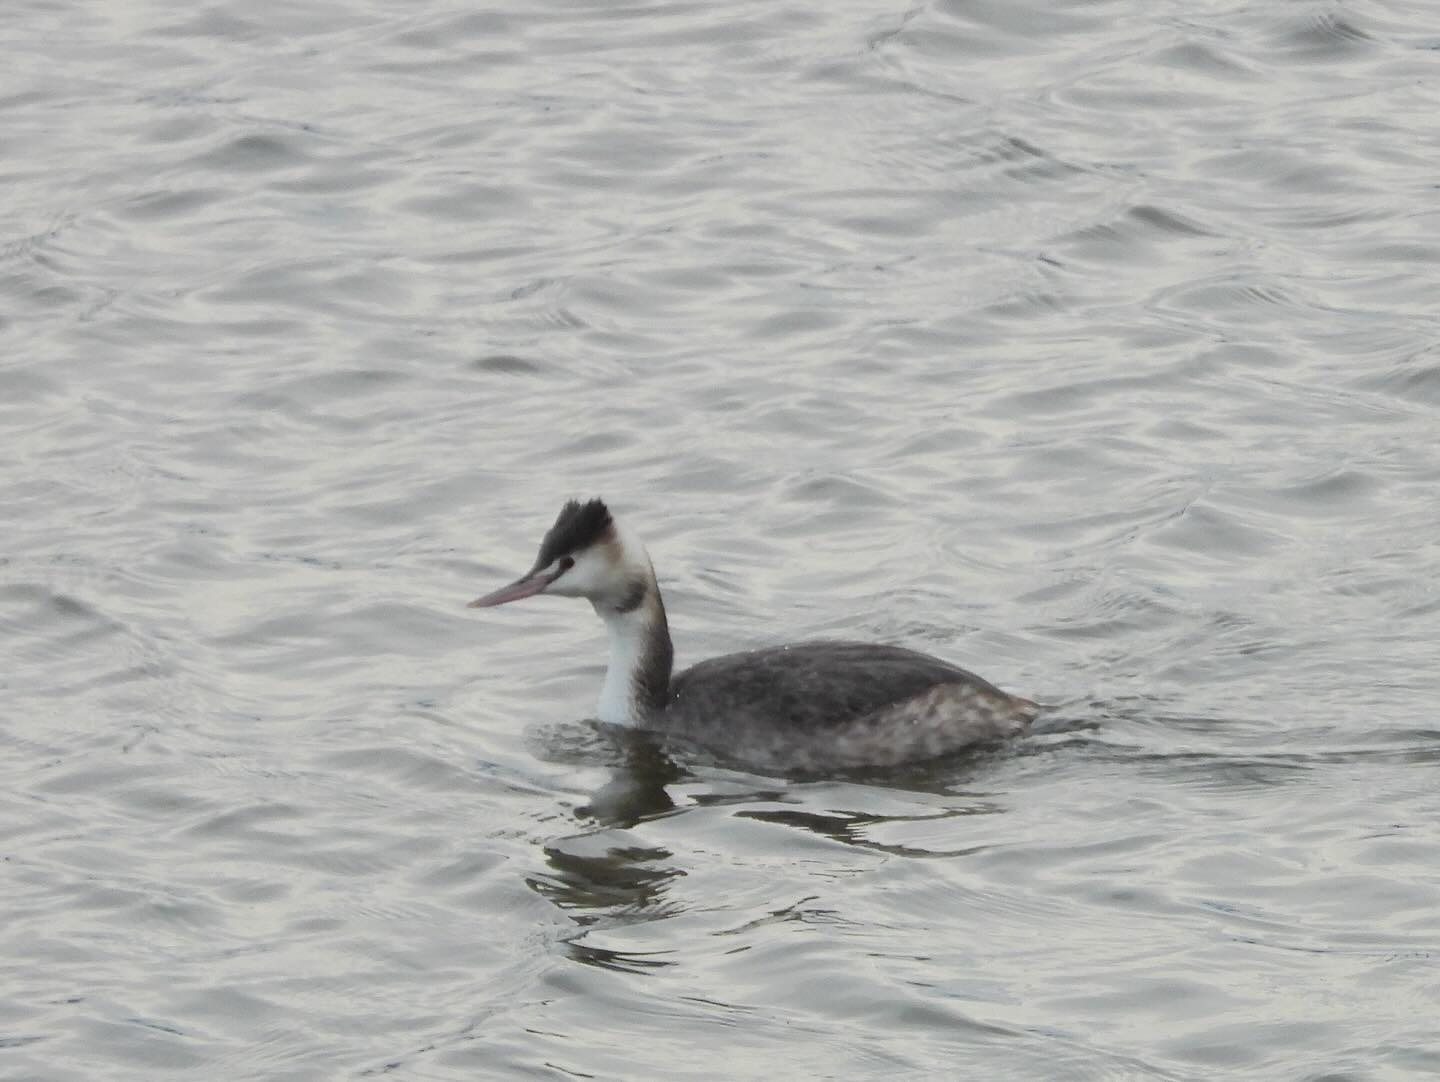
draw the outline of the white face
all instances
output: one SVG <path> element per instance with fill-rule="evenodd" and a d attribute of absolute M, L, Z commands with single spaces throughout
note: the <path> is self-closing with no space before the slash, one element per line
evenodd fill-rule
<path fill-rule="evenodd" d="M 569 597 L 582 597 L 601 607 L 616 607 L 632 596 L 637 582 L 644 584 L 654 578 L 647 552 L 639 540 L 627 532 L 618 523 L 613 526 L 613 540 L 595 545 L 572 555 L 573 564 L 548 586 L 546 593 Z M 567 558 L 560 558 L 547 571 L 557 571 Z"/>
<path fill-rule="evenodd" d="M 573 557 L 562 557 L 541 572 L 548 577 L 560 571 L 558 578 L 546 588 L 545 593 L 568 597 L 581 597 L 593 600 L 601 600 L 622 588 L 625 576 L 607 557 L 605 549 L 600 545 L 581 552 Z"/>
<path fill-rule="evenodd" d="M 636 540 L 624 538 L 617 530 L 613 541 L 597 544 L 575 554 L 564 556 L 514 582 L 470 603 L 471 607 L 492 607 L 540 594 L 586 598 L 599 607 L 618 607 L 633 594 L 637 582 L 642 585 L 653 577 L 651 565 L 643 547 Z"/>

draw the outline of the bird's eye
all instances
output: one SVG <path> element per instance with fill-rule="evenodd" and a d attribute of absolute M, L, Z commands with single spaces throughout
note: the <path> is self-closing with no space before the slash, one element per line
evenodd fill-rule
<path fill-rule="evenodd" d="M 562 573 L 571 569 L 574 565 L 574 560 L 572 557 L 566 556 L 559 561 L 559 569 Z"/>

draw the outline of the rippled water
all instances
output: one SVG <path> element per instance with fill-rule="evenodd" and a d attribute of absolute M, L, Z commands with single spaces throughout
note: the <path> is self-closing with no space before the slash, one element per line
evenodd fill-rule
<path fill-rule="evenodd" d="M 1425 3 L 1014 2 L 453 5 L 395 0 L 193 4 L 12 4 L 3 20 L 0 412 L 0 689 L 0 1077 L 22 1079 L 604 1078 L 1409 1079 L 1440 1072 L 1440 674 L 1440 307 L 1440 21 Z M 800 783 L 659 760 L 584 726 L 603 668 L 601 633 L 586 607 L 550 600 L 479 614 L 462 602 L 522 570 L 563 497 L 603 493 L 651 544 L 682 659 L 818 634 L 893 641 L 942 654 L 1017 692 L 1063 704 L 1042 732 L 995 753 L 889 776 Z"/>

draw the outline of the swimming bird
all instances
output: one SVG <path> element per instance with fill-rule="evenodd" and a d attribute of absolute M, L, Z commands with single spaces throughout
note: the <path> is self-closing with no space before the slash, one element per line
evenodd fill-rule
<path fill-rule="evenodd" d="M 588 599 L 609 634 L 609 659 L 597 711 L 598 720 L 671 734 L 741 763 L 788 773 L 891 766 L 938 757 L 978 743 L 999 740 L 1022 732 L 1040 709 L 1035 702 L 1006 693 L 978 676 L 932 656 L 896 646 L 844 641 L 809 641 L 720 656 L 672 674 L 673 650 L 664 604 L 651 560 L 639 539 L 619 524 L 601 499 L 567 502 L 542 541 L 534 566 L 516 581 L 469 603 L 470 607 L 487 608 L 542 594 Z"/>

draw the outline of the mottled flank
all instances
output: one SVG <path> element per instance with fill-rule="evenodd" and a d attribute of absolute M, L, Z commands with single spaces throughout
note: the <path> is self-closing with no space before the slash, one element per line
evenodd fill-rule
<path fill-rule="evenodd" d="M 564 505 L 555 522 L 543 539 L 535 566 L 542 569 L 562 556 L 575 554 L 603 540 L 610 535 L 612 524 L 611 514 L 601 499 L 592 499 L 582 504 L 572 499 Z"/>
<path fill-rule="evenodd" d="M 673 678 L 668 706 L 651 724 L 760 768 L 795 773 L 864 767 L 886 767 L 933 758 L 1021 733 L 1038 711 L 1036 704 L 1003 692 L 976 675 L 934 657 L 899 647 L 864 643 L 823 641 L 797 644 L 724 656 L 700 663 Z"/>

